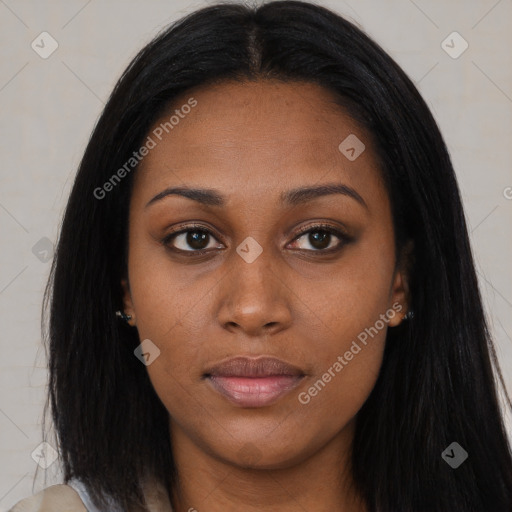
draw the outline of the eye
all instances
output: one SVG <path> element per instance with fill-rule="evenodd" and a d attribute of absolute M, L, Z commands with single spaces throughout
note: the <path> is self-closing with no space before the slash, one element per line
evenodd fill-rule
<path fill-rule="evenodd" d="M 162 244 L 166 246 L 171 250 L 176 252 L 200 255 L 210 251 L 211 249 L 220 248 L 210 244 L 216 239 L 211 230 L 203 226 L 197 225 L 191 225 L 177 231 L 169 234 L 162 240 Z M 338 251 L 347 243 L 351 241 L 351 237 L 339 229 L 326 224 L 319 224 L 302 231 L 294 240 L 294 245 L 298 241 L 304 238 L 310 245 L 312 249 L 301 247 L 297 248 L 309 252 L 331 253 Z M 337 238 L 339 241 L 332 246 L 333 238 Z"/>
<path fill-rule="evenodd" d="M 209 242 L 215 239 L 212 232 L 208 229 L 202 226 L 193 225 L 167 235 L 162 241 L 162 243 L 172 250 L 177 252 L 186 253 L 202 254 L 209 251 L 212 247 L 209 247 Z M 192 249 L 187 249 L 187 247 Z"/>
<path fill-rule="evenodd" d="M 298 240 L 304 239 L 313 249 L 298 247 L 300 249 L 311 252 L 316 252 L 329 253 L 338 251 L 347 243 L 352 239 L 345 233 L 339 229 L 326 224 L 320 224 L 309 228 L 301 232 L 298 237 L 295 238 L 294 243 L 296 244 Z M 333 237 L 338 239 L 338 242 L 333 244 Z"/>

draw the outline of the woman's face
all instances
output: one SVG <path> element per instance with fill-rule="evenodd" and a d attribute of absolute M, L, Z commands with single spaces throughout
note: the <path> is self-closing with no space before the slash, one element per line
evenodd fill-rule
<path fill-rule="evenodd" d="M 381 366 L 387 328 L 398 325 L 406 312 L 406 276 L 395 266 L 394 235 L 389 199 L 379 173 L 374 149 L 368 135 L 336 105 L 329 92 L 314 84 L 262 81 L 247 83 L 229 83 L 198 89 L 177 101 L 173 110 L 157 121 L 148 134 L 154 143 L 135 174 L 129 221 L 129 290 L 124 281 L 125 307 L 139 333 L 149 363 L 147 367 L 152 384 L 169 413 L 173 443 L 237 465 L 274 468 L 295 464 L 328 446 L 348 447 L 353 433 L 354 418 L 372 390 Z M 211 368 L 239 355 L 250 358 L 274 357 L 294 367 L 289 371 L 272 364 L 258 369 L 245 365 L 215 370 Z M 190 197 L 170 192 L 172 188 L 208 190 Z M 168 235 L 188 229 L 172 238 Z"/>

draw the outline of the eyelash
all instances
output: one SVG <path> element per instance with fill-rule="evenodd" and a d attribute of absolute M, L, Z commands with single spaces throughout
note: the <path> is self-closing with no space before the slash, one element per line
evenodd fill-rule
<path fill-rule="evenodd" d="M 313 250 L 309 249 L 298 249 L 310 253 L 318 253 L 321 255 L 329 254 L 340 251 L 346 244 L 353 240 L 351 237 L 339 229 L 327 224 L 320 223 L 309 227 L 301 231 L 295 236 L 294 241 L 311 232 L 326 232 L 339 238 L 340 242 L 335 247 L 328 249 Z M 205 233 L 216 239 L 214 233 L 209 229 L 201 225 L 193 225 L 186 226 L 178 231 L 173 232 L 164 237 L 161 242 L 164 245 L 170 250 L 188 256 L 198 256 L 203 255 L 212 251 L 211 249 L 201 250 L 190 250 L 186 251 L 179 249 L 170 246 L 170 242 L 180 234 L 191 232 L 198 232 Z"/>

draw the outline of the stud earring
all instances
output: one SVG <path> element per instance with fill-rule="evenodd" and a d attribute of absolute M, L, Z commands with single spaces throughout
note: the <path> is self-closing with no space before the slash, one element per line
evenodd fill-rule
<path fill-rule="evenodd" d="M 403 318 L 403 320 L 412 320 L 410 319 L 414 318 L 414 312 L 411 310 L 409 310 Z"/>
<path fill-rule="evenodd" d="M 133 317 L 130 315 L 128 315 L 123 312 L 125 311 L 116 311 L 116 316 L 122 319 L 127 323 Z"/>

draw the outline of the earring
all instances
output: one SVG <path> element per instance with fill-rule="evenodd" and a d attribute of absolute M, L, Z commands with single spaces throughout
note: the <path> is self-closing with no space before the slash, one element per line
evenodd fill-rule
<path fill-rule="evenodd" d="M 409 310 L 403 318 L 403 320 L 412 320 L 410 319 L 414 318 L 414 312 L 411 310 Z"/>
<path fill-rule="evenodd" d="M 116 311 L 116 316 L 122 319 L 127 323 L 133 317 L 130 315 L 128 315 L 123 312 L 125 311 Z"/>

